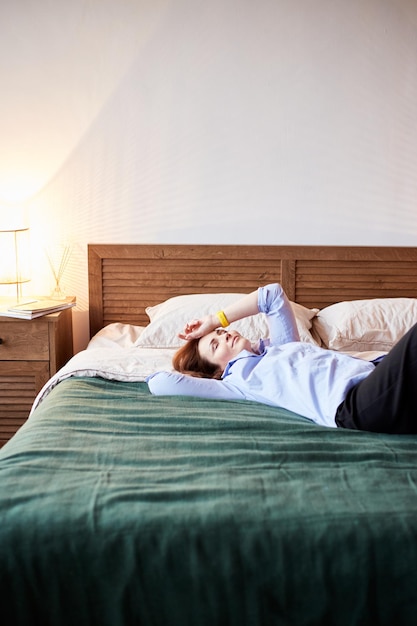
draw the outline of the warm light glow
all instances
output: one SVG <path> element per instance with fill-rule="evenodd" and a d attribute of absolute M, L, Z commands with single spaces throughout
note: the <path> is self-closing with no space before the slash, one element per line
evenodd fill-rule
<path fill-rule="evenodd" d="M 17 298 L 19 301 L 20 293 L 20 285 L 30 280 L 29 238 L 29 237 L 29 228 L 17 230 L 0 230 L 0 284 L 17 284 Z"/>
<path fill-rule="evenodd" d="M 10 204 L 0 203 L 0 231 L 9 231 L 26 229 L 29 225 L 24 207 L 20 204 Z"/>
<path fill-rule="evenodd" d="M 0 179 L 0 201 L 8 203 L 18 203 L 23 202 L 37 193 L 42 187 L 45 181 L 40 174 L 37 176 L 28 172 L 29 173 L 24 173 L 4 172 L 2 169 L 2 175 Z"/>

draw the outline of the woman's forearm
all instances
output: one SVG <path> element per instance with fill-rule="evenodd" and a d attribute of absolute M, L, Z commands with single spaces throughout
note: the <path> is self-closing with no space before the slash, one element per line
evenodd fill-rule
<path fill-rule="evenodd" d="M 259 313 L 258 304 L 258 290 L 256 290 L 244 296 L 235 302 L 222 309 L 228 323 L 230 324 L 241 319 Z M 222 325 L 222 320 L 217 315 L 217 322 Z"/>
<path fill-rule="evenodd" d="M 182 332 L 177 333 L 180 338 L 186 340 L 198 338 L 221 326 L 225 327 L 233 322 L 248 316 L 253 315 L 259 312 L 258 305 L 258 289 L 244 296 L 240 299 L 226 307 L 217 313 L 209 314 L 202 318 L 191 320 L 187 322 Z"/>

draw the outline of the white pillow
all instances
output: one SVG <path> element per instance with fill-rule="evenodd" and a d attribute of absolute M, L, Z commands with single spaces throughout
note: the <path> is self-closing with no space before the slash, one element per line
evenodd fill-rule
<path fill-rule="evenodd" d="M 384 298 L 382 299 L 358 300 L 350 302 L 341 302 L 322 309 L 313 320 L 313 328 L 320 338 L 325 347 L 336 350 L 347 350 L 366 351 L 370 350 L 387 351 L 417 322 L 417 299 L 403 298 Z"/>
<path fill-rule="evenodd" d="M 143 331 L 136 344 L 141 347 L 159 347 L 163 348 L 180 347 L 184 342 L 177 335 L 188 321 L 225 308 L 231 303 L 236 301 L 245 294 L 235 293 L 222 293 L 218 294 L 193 294 L 173 297 L 155 306 L 147 307 L 146 311 L 150 319 L 150 323 Z M 268 327 L 265 314 L 261 313 L 230 324 L 230 328 L 234 328 L 253 343 L 262 337 L 268 337 Z M 309 332 L 312 318 L 316 315 L 319 309 L 308 309 L 296 303 L 291 303 L 296 319 L 301 341 L 317 344 Z"/>

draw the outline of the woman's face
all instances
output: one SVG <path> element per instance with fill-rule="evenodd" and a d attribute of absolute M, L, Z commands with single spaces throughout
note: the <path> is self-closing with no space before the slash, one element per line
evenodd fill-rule
<path fill-rule="evenodd" d="M 250 341 L 243 337 L 236 331 L 232 330 L 228 331 L 224 329 L 217 329 L 200 338 L 198 345 L 198 351 L 200 356 L 224 370 L 228 362 L 239 354 L 243 350 L 252 351 Z"/>

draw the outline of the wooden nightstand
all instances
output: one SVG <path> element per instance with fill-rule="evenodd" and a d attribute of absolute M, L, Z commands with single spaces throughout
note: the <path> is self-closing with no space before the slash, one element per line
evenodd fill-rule
<path fill-rule="evenodd" d="M 69 308 L 58 312 L 31 320 L 0 317 L 0 448 L 14 434 L 27 418 L 36 395 L 51 376 L 69 360 L 73 354 L 72 315 L 72 309 Z"/>

